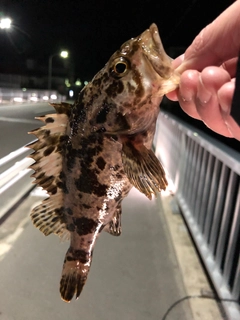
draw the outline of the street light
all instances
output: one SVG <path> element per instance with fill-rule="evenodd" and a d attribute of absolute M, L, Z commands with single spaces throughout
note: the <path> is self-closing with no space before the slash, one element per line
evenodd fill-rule
<path fill-rule="evenodd" d="M 0 21 L 0 29 L 9 29 L 11 26 L 11 22 L 12 22 L 10 18 L 1 18 Z"/>
<path fill-rule="evenodd" d="M 52 78 L 52 61 L 53 57 L 59 55 L 59 53 L 54 53 L 56 54 L 53 54 L 49 56 L 48 67 L 48 90 L 51 90 Z M 61 51 L 60 54 L 61 57 L 65 59 L 66 58 L 68 58 L 68 51 Z"/>
<path fill-rule="evenodd" d="M 60 56 L 63 58 L 68 58 L 68 51 L 61 51 Z"/>

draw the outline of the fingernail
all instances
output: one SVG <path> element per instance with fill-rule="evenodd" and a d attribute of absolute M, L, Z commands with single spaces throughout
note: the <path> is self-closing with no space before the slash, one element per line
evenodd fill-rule
<path fill-rule="evenodd" d="M 230 112 L 229 105 L 228 105 L 223 102 L 222 102 L 220 106 L 223 113 L 225 114 L 229 114 Z"/>
<path fill-rule="evenodd" d="M 198 88 L 197 98 L 200 102 L 202 104 L 207 104 L 210 100 L 212 96 L 212 93 L 206 89 L 207 88 L 203 85 L 202 80 L 200 75 L 199 79 L 199 83 Z"/>
<path fill-rule="evenodd" d="M 232 132 L 231 128 L 228 122 L 226 121 L 225 120 L 225 124 L 229 132 L 230 137 L 234 137 L 233 133 Z"/>
<path fill-rule="evenodd" d="M 192 96 L 187 96 L 189 97 L 183 96 L 185 97 L 181 96 L 181 100 L 184 102 L 190 102 L 192 100 Z"/>
<path fill-rule="evenodd" d="M 183 90 L 182 89 L 181 83 L 180 81 L 179 87 L 179 91 L 181 99 L 184 102 L 188 102 L 192 101 L 193 96 L 193 92 L 190 88 L 184 87 Z M 182 90 L 184 93 L 185 94 L 182 94 Z"/>

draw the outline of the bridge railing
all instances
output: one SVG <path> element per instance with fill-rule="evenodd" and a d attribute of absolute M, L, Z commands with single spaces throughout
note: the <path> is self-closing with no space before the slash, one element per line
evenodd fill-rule
<path fill-rule="evenodd" d="M 23 147 L 0 159 L 0 220 L 30 191 L 34 186 L 32 183 L 33 179 L 30 179 L 30 176 L 33 171 L 28 168 L 34 161 L 30 158 L 25 157 L 32 152 L 28 148 Z"/>
<path fill-rule="evenodd" d="M 42 101 L 47 101 L 51 102 L 58 101 L 64 101 L 66 100 L 66 96 L 61 95 L 55 90 L 30 89 L 22 88 L 24 89 L 18 88 L 1 88 L 0 86 L 0 104 L 9 103 L 35 102 Z"/>
<path fill-rule="evenodd" d="M 156 154 L 163 164 L 168 175 L 175 185 L 175 196 L 193 238 L 210 277 L 219 297 L 223 299 L 230 299 L 237 302 L 223 302 L 223 306 L 229 319 L 234 320 L 240 319 L 240 311 L 239 307 L 240 301 L 240 154 L 174 117 L 161 112 L 159 118 L 154 143 Z"/>

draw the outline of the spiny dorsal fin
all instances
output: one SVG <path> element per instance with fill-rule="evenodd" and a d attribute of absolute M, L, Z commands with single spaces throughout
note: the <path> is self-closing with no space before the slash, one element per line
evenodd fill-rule
<path fill-rule="evenodd" d="M 65 145 L 68 142 L 67 127 L 71 110 L 71 104 L 61 103 L 63 104 L 51 104 L 56 110 L 58 114 L 51 114 L 44 116 L 35 118 L 45 123 L 45 126 L 28 133 L 36 135 L 35 136 L 39 139 L 26 147 L 32 148 L 35 151 L 29 156 L 36 161 L 29 167 L 35 171 L 32 175 L 35 179 L 34 183 L 37 184 L 47 191 L 50 197 L 46 199 L 38 206 L 32 210 L 31 215 L 34 225 L 42 231 L 46 235 L 53 233 L 57 234 L 62 237 L 65 237 L 68 232 L 65 227 L 65 223 L 63 220 L 63 196 L 66 189 L 63 179 L 64 179 L 64 175 L 62 172 L 62 162 Z"/>
<path fill-rule="evenodd" d="M 67 103 L 63 103 L 63 102 L 60 104 L 54 103 L 50 103 L 51 106 L 55 108 L 57 114 L 65 114 L 69 117 L 71 113 L 71 111 L 72 105 Z"/>

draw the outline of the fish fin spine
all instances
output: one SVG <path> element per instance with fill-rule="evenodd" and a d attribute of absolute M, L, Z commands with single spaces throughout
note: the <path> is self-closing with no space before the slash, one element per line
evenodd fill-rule
<path fill-rule="evenodd" d="M 105 226 L 103 230 L 114 236 L 120 236 L 122 231 L 121 224 L 121 204 L 119 204 L 117 208 L 111 221 Z"/>

